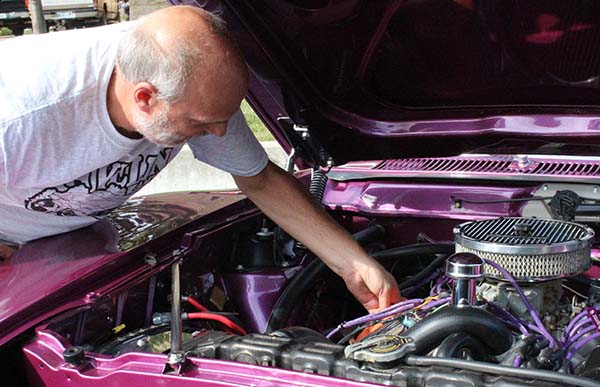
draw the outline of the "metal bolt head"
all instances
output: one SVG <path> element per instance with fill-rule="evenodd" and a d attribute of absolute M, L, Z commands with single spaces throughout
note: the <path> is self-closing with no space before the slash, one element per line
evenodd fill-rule
<path fill-rule="evenodd" d="M 84 300 L 84 302 L 89 304 L 90 303 L 94 303 L 98 298 L 98 294 L 94 292 L 89 292 L 85 295 Z"/>
<path fill-rule="evenodd" d="M 528 155 L 517 155 L 517 159 L 518 165 L 520 168 L 524 168 L 528 167 L 531 163 L 531 162 L 527 156 Z"/>
<path fill-rule="evenodd" d="M 168 358 L 168 364 L 172 364 L 171 365 L 183 363 L 185 360 L 185 356 L 183 352 L 182 352 L 176 351 L 178 352 L 173 352 L 169 353 Z"/>
<path fill-rule="evenodd" d="M 144 256 L 144 262 L 150 266 L 155 266 L 157 263 L 157 256 L 154 254 L 148 254 Z"/>

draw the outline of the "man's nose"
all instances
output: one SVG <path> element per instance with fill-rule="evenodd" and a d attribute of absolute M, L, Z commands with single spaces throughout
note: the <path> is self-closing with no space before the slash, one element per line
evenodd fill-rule
<path fill-rule="evenodd" d="M 211 127 L 206 128 L 206 132 L 210 134 L 218 137 L 222 137 L 226 134 L 227 128 L 227 124 L 216 124 L 214 125 L 209 126 Z"/>

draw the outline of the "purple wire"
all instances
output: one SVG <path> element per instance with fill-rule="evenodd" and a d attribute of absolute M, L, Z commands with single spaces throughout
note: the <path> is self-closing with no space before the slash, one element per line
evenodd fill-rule
<path fill-rule="evenodd" d="M 410 300 L 406 300 L 399 303 L 393 305 L 379 312 L 372 314 L 360 317 L 356 319 L 341 323 L 341 324 L 330 332 L 326 337 L 329 338 L 333 337 L 336 334 L 342 329 L 359 325 L 369 322 L 387 317 L 392 315 L 402 313 L 412 309 L 418 304 L 422 302 L 422 299 L 412 299 Z"/>
<path fill-rule="evenodd" d="M 572 331 L 568 334 L 570 335 L 577 332 L 579 330 L 585 326 L 592 323 L 592 320 L 588 318 L 583 318 L 579 323 L 574 326 Z"/>
<path fill-rule="evenodd" d="M 546 338 L 552 347 L 557 348 L 558 344 L 554 338 L 547 330 L 540 319 L 536 312 L 528 300 L 520 287 L 512 275 L 506 270 L 495 262 L 484 258 L 485 263 L 493 267 L 501 273 L 513 286 L 519 295 L 530 314 L 535 323 L 539 329 L 541 334 Z"/>
<path fill-rule="evenodd" d="M 507 325 L 512 326 L 520 331 L 522 335 L 526 336 L 530 335 L 530 333 L 527 329 L 526 327 L 521 324 L 519 324 L 512 320 L 505 318 L 501 316 L 496 316 L 498 319 Z"/>
<path fill-rule="evenodd" d="M 436 282 L 432 288 L 431 287 L 430 296 L 431 296 L 435 294 L 440 293 L 441 286 L 446 282 L 448 277 L 444 276 L 440 276 L 436 281 Z"/>
<path fill-rule="evenodd" d="M 398 314 L 408 311 L 414 308 L 414 305 L 407 305 L 403 308 L 400 308 L 396 311 L 389 312 L 389 314 L 387 315 L 377 317 L 373 315 L 366 316 L 341 324 L 329 333 L 326 337 L 329 338 L 333 337 L 336 334 L 342 329 L 356 326 L 360 325 L 387 317 L 391 315 Z"/>
<path fill-rule="evenodd" d="M 595 332 L 597 333 L 592 334 L 584 339 L 579 341 L 569 352 L 566 357 L 567 360 L 570 360 L 579 349 L 591 341 L 600 337 L 600 332 Z"/>
<path fill-rule="evenodd" d="M 440 294 L 443 290 L 443 286 L 449 284 L 453 281 L 450 277 L 446 276 L 441 276 L 440 279 L 432 289 L 430 295 Z"/>
<path fill-rule="evenodd" d="M 587 315 L 586 311 L 582 311 L 584 312 L 581 312 L 572 319 L 567 326 L 562 336 L 566 339 L 569 335 L 577 322 L 583 318 L 587 316 Z"/>
<path fill-rule="evenodd" d="M 567 347 L 573 345 L 577 340 L 581 338 L 583 334 L 591 332 L 593 330 L 588 327 L 584 328 L 587 324 L 591 324 L 592 322 L 588 315 L 588 311 L 584 310 L 574 317 L 569 323 L 563 334 L 563 344 Z M 596 311 L 600 311 L 600 305 L 598 306 L 592 306 Z M 579 332 L 582 327 L 585 333 Z M 595 324 L 593 327 L 595 328 Z"/>
<path fill-rule="evenodd" d="M 414 299 L 401 302 L 385 309 L 377 313 L 364 316 L 358 318 L 341 324 L 330 332 L 326 337 L 331 338 L 342 329 L 364 324 L 370 322 L 394 315 L 403 313 L 413 309 L 419 304 L 423 303 L 423 299 Z M 446 303 L 450 301 L 450 297 L 446 297 L 441 299 L 432 301 L 424 305 L 420 310 L 427 310 Z"/>
<path fill-rule="evenodd" d="M 391 306 L 380 311 L 376 313 L 372 314 L 356 319 L 357 320 L 364 318 L 368 319 L 368 321 L 371 321 L 373 317 L 376 318 L 388 317 L 390 315 L 400 313 L 396 311 L 402 309 L 407 305 L 411 305 L 413 308 L 417 304 L 422 303 L 423 299 L 418 298 L 414 299 L 406 300 Z"/>
<path fill-rule="evenodd" d="M 492 309 L 501 314 L 510 322 L 516 326 L 522 334 L 526 335 L 530 334 L 525 325 L 523 322 L 509 312 L 492 302 L 488 302 L 488 305 L 492 307 Z"/>
<path fill-rule="evenodd" d="M 587 311 L 584 310 L 574 317 L 569 323 L 566 328 L 563 335 L 565 341 L 568 337 L 573 331 L 579 329 L 577 328 L 582 326 L 580 323 L 576 328 L 576 324 L 581 321 L 580 320 L 584 319 L 586 321 L 582 322 L 584 326 L 586 322 L 590 322 L 590 320 L 588 316 Z M 592 306 L 595 310 L 600 312 L 600 305 L 596 306 Z"/>
<path fill-rule="evenodd" d="M 521 364 L 522 360 L 520 355 L 517 355 L 514 360 L 513 363 L 513 367 L 519 367 Z"/>
<path fill-rule="evenodd" d="M 445 275 L 440 276 L 438 279 L 437 279 L 435 284 L 434 287 L 438 286 L 447 280 L 448 277 Z"/>
<path fill-rule="evenodd" d="M 580 338 L 586 334 L 595 330 L 596 330 L 596 326 L 590 326 L 578 332 L 571 338 L 566 342 L 564 347 L 565 349 L 569 347 L 579 340 Z"/>
<path fill-rule="evenodd" d="M 422 307 L 421 306 L 420 310 L 428 310 L 433 308 L 444 304 L 450 301 L 451 297 L 445 297 L 440 299 L 432 301 L 426 304 Z"/>
<path fill-rule="evenodd" d="M 543 334 L 543 333 L 537 325 L 533 324 L 528 324 L 526 325 L 529 330 L 540 335 L 541 336 L 545 337 Z"/>
<path fill-rule="evenodd" d="M 567 345 L 567 343 L 572 344 L 574 340 L 575 341 L 574 337 L 583 329 L 587 329 L 586 325 L 590 324 L 593 322 L 588 318 L 584 318 L 584 319 L 574 326 L 571 331 L 567 334 L 563 334 L 563 341 L 564 345 Z M 582 336 L 577 336 L 580 337 Z"/>
<path fill-rule="evenodd" d="M 448 280 L 441 286 L 440 287 L 440 292 L 439 292 L 440 294 L 443 290 L 442 286 L 444 285 L 448 285 L 446 286 L 451 287 L 453 283 L 454 280 L 450 278 L 448 278 Z"/>

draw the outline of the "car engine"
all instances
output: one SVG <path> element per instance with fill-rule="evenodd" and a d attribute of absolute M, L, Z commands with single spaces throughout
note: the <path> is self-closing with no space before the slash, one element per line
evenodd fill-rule
<path fill-rule="evenodd" d="M 280 267 L 290 265 L 295 272 L 264 321 L 266 328 L 261 332 L 245 324 L 224 295 L 214 290 L 221 279 L 206 273 L 201 277 L 202 287 L 191 290 L 185 272 L 178 263 L 172 266 L 170 292 L 162 286 L 171 311 L 153 309 L 151 323 L 123 334 L 115 327 L 103 339 L 73 339 L 73 317 L 50 324 L 50 329 L 75 344 L 66 350 L 76 353 L 87 351 L 113 357 L 133 352 L 168 353 L 170 366 L 164 372 L 181 373 L 187 358 L 217 359 L 388 385 L 437 385 L 435 381 L 452 379 L 458 385 L 580 385 L 582 377 L 600 380 L 600 303 L 600 282 L 580 275 L 592 266 L 591 251 L 595 232 L 587 226 L 562 220 L 519 217 L 503 217 L 467 222 L 454 226 L 454 242 L 437 242 L 424 238 L 420 243 L 386 248 L 379 241 L 385 228 L 373 222 L 353 236 L 362 244 L 371 247 L 371 255 L 382 261 L 399 263 L 403 257 L 425 257 L 419 269 L 399 284 L 404 300 L 376 313 L 335 321 L 336 313 L 330 315 L 313 305 L 320 302 L 325 288 L 338 286 L 317 279 L 327 275 L 325 266 L 317 259 L 294 267 L 290 262 L 294 246 L 263 220 L 259 230 L 238 241 L 248 257 L 244 264 L 253 270 L 244 271 L 237 260 L 241 275 L 254 275 L 268 268 L 267 263 L 277 262 Z M 307 304 L 314 318 L 300 318 Z M 65 352 L 65 361 L 73 354 Z M 117 309 L 122 300 L 116 300 Z"/>

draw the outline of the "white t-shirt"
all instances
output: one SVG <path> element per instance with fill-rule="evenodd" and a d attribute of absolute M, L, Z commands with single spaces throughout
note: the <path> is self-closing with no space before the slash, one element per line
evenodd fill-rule
<path fill-rule="evenodd" d="M 145 139 L 130 139 L 120 134 L 112 124 L 107 110 L 106 97 L 109 80 L 113 70 L 120 36 L 134 23 L 123 23 L 110 26 L 16 38 L 0 41 L 0 241 L 22 244 L 31 240 L 68 231 L 91 224 L 124 201 L 152 179 L 177 153 L 181 147 L 167 148 L 156 145 Z M 253 176 L 263 170 L 269 159 L 247 126 L 242 114 L 238 111 L 229 122 L 227 134 L 221 138 L 209 135 L 191 139 L 188 143 L 197 159 L 236 175 Z"/>

